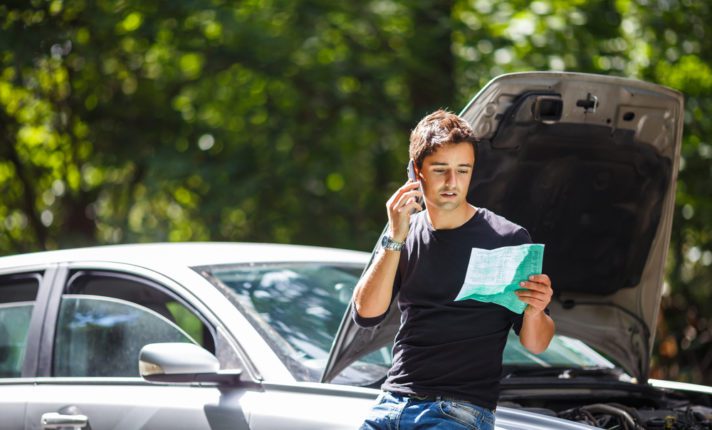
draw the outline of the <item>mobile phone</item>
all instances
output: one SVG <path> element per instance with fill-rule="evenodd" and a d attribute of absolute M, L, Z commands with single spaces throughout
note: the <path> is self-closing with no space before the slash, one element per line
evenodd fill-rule
<path fill-rule="evenodd" d="M 407 174 L 409 179 L 417 182 L 420 184 L 420 183 L 415 174 L 414 161 L 413 159 L 410 159 L 408 165 L 407 170 Z M 423 207 L 423 201 L 422 197 L 416 197 L 416 202 Z M 421 193 L 422 195 L 422 185 L 420 185 L 418 189 Z M 416 212 L 418 211 L 413 211 Z"/>

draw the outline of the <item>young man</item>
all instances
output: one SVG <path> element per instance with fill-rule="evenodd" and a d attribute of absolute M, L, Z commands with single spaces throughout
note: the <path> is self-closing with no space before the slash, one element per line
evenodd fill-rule
<path fill-rule="evenodd" d="M 513 327 L 523 345 L 532 353 L 541 353 L 546 349 L 554 333 L 554 324 L 546 310 L 552 295 L 551 283 L 547 275 L 536 275 L 521 284 L 518 296 L 527 306 L 523 314 L 517 314 L 500 305 L 472 300 L 454 301 L 463 284 L 472 248 L 492 249 L 530 243 L 530 236 L 525 229 L 486 209 L 474 207 L 465 200 L 475 164 L 475 135 L 466 121 L 451 113 L 440 110 L 425 117 L 412 132 L 410 139 L 410 157 L 415 163 L 416 181 L 410 181 L 396 191 L 387 203 L 390 231 L 373 263 L 354 291 L 354 320 L 361 326 L 374 326 L 383 320 L 394 296 L 400 291 L 398 306 L 402 313 L 401 324 L 393 347 L 393 363 L 383 386 L 384 390 L 361 429 L 493 429 L 495 408 L 499 393 L 503 350 L 509 330 Z M 426 210 L 413 215 L 413 211 L 423 210 L 418 198 L 424 198 Z"/>

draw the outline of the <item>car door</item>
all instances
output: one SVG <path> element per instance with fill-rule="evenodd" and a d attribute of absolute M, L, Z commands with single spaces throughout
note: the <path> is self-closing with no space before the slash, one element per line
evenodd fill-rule
<path fill-rule="evenodd" d="M 194 342 L 221 358 L 221 365 L 231 366 L 240 361 L 221 339 L 220 331 L 196 307 L 168 278 L 157 280 L 150 271 L 107 269 L 95 265 L 91 267 L 65 267 L 49 300 L 35 379 L 28 402 L 25 423 L 25 429 L 77 428 L 98 429 L 197 429 L 222 428 L 229 422 L 230 428 L 245 429 L 249 427 L 239 404 L 239 389 L 224 394 L 214 386 L 167 384 L 163 385 L 149 384 L 139 377 L 138 353 L 145 344 L 160 342 Z"/>
<path fill-rule="evenodd" d="M 23 427 L 25 409 L 31 384 L 31 366 L 25 366 L 36 357 L 36 343 L 31 339 L 30 332 L 31 322 L 41 314 L 41 307 L 38 303 L 38 293 L 45 280 L 53 274 L 41 268 L 20 270 L 12 273 L 0 274 L 0 408 L 1 414 L 0 429 L 17 429 Z"/>

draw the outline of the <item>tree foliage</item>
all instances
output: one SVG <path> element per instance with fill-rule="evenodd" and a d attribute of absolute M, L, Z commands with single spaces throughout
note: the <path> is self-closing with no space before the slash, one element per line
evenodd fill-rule
<path fill-rule="evenodd" d="M 124 0 L 13 0 L 0 5 L 0 231 L 0 253 L 9 253 L 101 243 L 196 240 L 274 241 L 370 249 L 385 220 L 384 201 L 403 180 L 408 132 L 423 114 L 441 106 L 457 112 L 486 81 L 504 72 L 538 69 L 581 71 L 633 77 L 668 85 L 686 94 L 686 127 L 668 272 L 668 293 L 664 299 L 654 375 L 712 383 L 712 248 L 711 147 L 707 140 L 712 122 L 704 113 L 712 110 L 711 12 L 703 0 L 506 0 L 369 0 L 361 2 L 331 2 L 316 0 L 193 0 L 180 2 Z"/>

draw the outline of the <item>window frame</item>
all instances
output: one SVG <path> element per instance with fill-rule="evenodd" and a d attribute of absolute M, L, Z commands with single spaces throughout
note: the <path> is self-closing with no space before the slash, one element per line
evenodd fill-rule
<path fill-rule="evenodd" d="M 30 378 L 34 376 L 36 371 L 38 359 L 38 345 L 41 334 L 44 312 L 51 283 L 56 272 L 55 268 L 51 266 L 36 266 L 32 267 L 26 267 L 0 271 L 0 280 L 11 282 L 17 280 L 25 280 L 32 279 L 37 281 L 37 293 L 35 297 L 28 330 L 25 349 L 21 367 L 21 373 L 19 378 L 2 378 L 2 380 L 12 380 Z"/>
<path fill-rule="evenodd" d="M 198 318 L 207 329 L 212 339 L 213 348 L 215 348 L 216 336 L 216 328 L 204 316 L 182 297 L 163 285 L 151 279 L 128 273 L 108 270 L 94 269 L 76 269 L 70 271 L 69 276 L 62 288 L 62 296 L 66 294 L 74 295 L 78 293 L 67 293 L 66 291 L 72 284 L 76 280 L 85 276 L 99 278 L 110 278 L 140 284 L 157 290 L 176 301 Z M 145 306 L 124 298 L 94 294 L 80 293 L 81 295 L 103 297 L 115 298 L 133 303 L 139 306 L 145 307 Z M 217 351 L 210 351 L 213 355 Z M 152 308 L 146 308 L 155 312 Z M 183 328 L 175 324 L 182 330 Z"/>
<path fill-rule="evenodd" d="M 226 330 L 221 327 L 219 320 L 212 315 L 208 307 L 182 285 L 160 273 L 136 266 L 110 262 L 83 262 L 69 263 L 65 262 L 57 265 L 57 273 L 52 282 L 51 290 L 48 294 L 47 303 L 44 310 L 43 326 L 40 330 L 41 337 L 39 344 L 36 371 L 33 376 L 43 383 L 81 381 L 82 384 L 124 383 L 133 384 L 151 384 L 139 377 L 80 377 L 52 376 L 54 351 L 54 344 L 62 296 L 66 294 L 72 275 L 79 272 L 99 274 L 101 276 L 108 276 L 117 277 L 144 284 L 157 289 L 173 298 L 196 316 L 207 328 L 216 343 L 218 338 L 225 338 Z M 226 338 L 224 350 L 229 349 L 230 358 L 238 363 L 241 368 L 245 369 L 244 363 L 249 361 L 239 350 L 230 339 Z"/>

